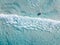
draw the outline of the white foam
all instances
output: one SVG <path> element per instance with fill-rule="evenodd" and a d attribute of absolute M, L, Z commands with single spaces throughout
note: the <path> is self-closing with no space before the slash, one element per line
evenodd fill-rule
<path fill-rule="evenodd" d="M 52 22 L 60 23 L 60 21 L 55 20 L 51 19 L 41 18 L 31 17 L 25 16 L 21 16 L 14 14 L 0 14 L 0 18 L 4 18 L 8 17 L 6 18 L 18 17 L 19 19 L 19 17 L 23 18 L 34 19 L 41 20 L 45 21 Z"/>

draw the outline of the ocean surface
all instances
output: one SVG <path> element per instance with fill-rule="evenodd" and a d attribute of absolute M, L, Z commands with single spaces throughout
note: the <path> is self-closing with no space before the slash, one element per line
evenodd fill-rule
<path fill-rule="evenodd" d="M 0 45 L 60 45 L 60 0 L 0 0 Z"/>
<path fill-rule="evenodd" d="M 60 21 L 53 20 L 49 19 L 35 18 L 25 16 L 11 15 L 4 14 L 0 14 L 0 45 L 60 45 Z"/>
<path fill-rule="evenodd" d="M 0 0 L 0 13 L 3 14 L 15 14 L 24 16 L 35 17 L 47 18 L 47 19 L 51 18 L 49 19 L 60 20 L 60 0 Z M 38 13 L 41 13 L 41 15 L 38 15 Z"/>

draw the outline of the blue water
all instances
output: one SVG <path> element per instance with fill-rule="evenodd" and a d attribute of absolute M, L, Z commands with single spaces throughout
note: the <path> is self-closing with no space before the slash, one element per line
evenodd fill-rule
<path fill-rule="evenodd" d="M 60 1 L 58 0 L 0 0 L 0 45 L 60 45 Z M 40 15 L 37 14 L 41 13 L 40 14 Z"/>

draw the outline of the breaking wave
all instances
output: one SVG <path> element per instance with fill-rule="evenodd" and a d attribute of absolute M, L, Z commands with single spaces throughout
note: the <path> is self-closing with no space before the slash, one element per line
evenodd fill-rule
<path fill-rule="evenodd" d="M 36 45 L 41 45 L 39 44 L 44 45 L 48 45 L 46 44 L 51 45 L 55 45 L 55 44 L 59 45 L 60 43 L 59 44 L 60 40 L 60 21 L 58 21 L 50 19 L 36 18 L 34 18 L 26 16 L 19 16 L 15 14 L 9 15 L 11 14 L 7 15 L 9 14 L 0 14 L 0 35 L 1 33 L 0 38 L 0 45 L 33 45 L 31 44 Z"/>
<path fill-rule="evenodd" d="M 40 29 L 47 31 L 51 31 L 52 33 L 53 30 L 60 30 L 60 29 L 58 29 L 58 26 L 60 28 L 60 21 L 58 21 L 50 19 L 38 18 L 34 18 L 26 16 L 19 16 L 15 14 L 7 15 L 9 14 L 0 14 L 0 19 L 2 19 L 6 21 L 3 23 L 7 23 L 14 27 L 18 29 L 22 28 L 22 27 L 27 29 L 27 30 L 31 29 L 29 30 L 37 30 L 35 29 L 40 30 L 42 30 Z"/>

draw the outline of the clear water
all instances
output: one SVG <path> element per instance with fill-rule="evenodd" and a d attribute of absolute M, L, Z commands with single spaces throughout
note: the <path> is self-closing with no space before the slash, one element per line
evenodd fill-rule
<path fill-rule="evenodd" d="M 0 0 L 0 45 L 60 45 L 60 1 L 58 0 Z M 41 13 L 41 15 L 36 15 L 39 13 Z"/>
<path fill-rule="evenodd" d="M 47 18 L 53 19 L 56 20 L 60 20 L 60 0 L 0 0 L 0 13 L 9 14 L 16 14 L 24 16 L 36 17 Z M 41 15 L 39 16 L 36 14 L 41 13 Z"/>

